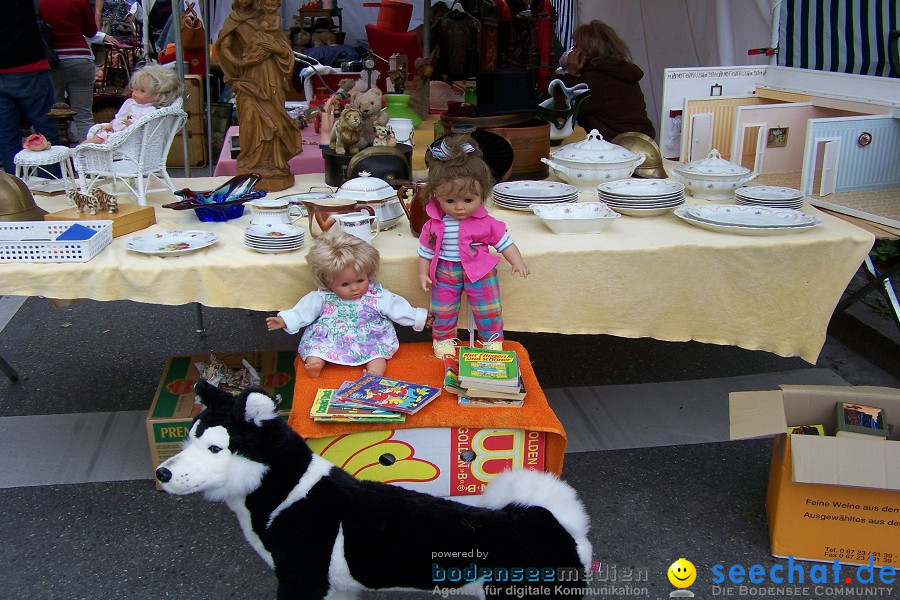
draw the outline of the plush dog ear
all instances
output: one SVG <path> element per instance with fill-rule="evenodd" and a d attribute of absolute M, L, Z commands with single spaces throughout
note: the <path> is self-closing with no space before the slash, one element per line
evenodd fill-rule
<path fill-rule="evenodd" d="M 232 394 L 213 385 L 207 380 L 200 378 L 194 386 L 194 390 L 200 398 L 201 402 L 208 408 L 212 408 L 215 405 L 220 405 L 224 403 L 233 404 L 234 398 Z"/>
<path fill-rule="evenodd" d="M 259 427 L 264 421 L 277 418 L 276 402 L 269 396 L 259 391 L 246 391 L 245 408 L 245 421 L 254 423 Z"/>

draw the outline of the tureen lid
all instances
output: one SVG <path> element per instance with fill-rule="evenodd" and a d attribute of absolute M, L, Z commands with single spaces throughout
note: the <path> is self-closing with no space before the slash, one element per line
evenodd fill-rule
<path fill-rule="evenodd" d="M 351 178 L 342 184 L 335 194 L 336 198 L 344 198 L 354 200 L 360 202 L 377 202 L 396 197 L 396 192 L 385 180 L 371 176 L 369 172 L 365 171 L 360 171 L 358 177 Z"/>
<path fill-rule="evenodd" d="M 584 140 L 568 144 L 550 153 L 553 158 L 577 162 L 590 163 L 609 163 L 620 162 L 638 159 L 639 155 L 621 146 L 606 141 L 597 129 L 592 129 Z"/>
<path fill-rule="evenodd" d="M 687 173 L 709 175 L 720 175 L 724 176 L 743 175 L 750 173 L 751 169 L 746 168 L 723 159 L 717 149 L 712 149 L 707 158 L 691 162 L 676 168 L 682 172 Z"/>

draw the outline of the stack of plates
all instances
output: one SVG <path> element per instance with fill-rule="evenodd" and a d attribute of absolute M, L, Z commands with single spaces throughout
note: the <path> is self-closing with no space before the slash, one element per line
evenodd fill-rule
<path fill-rule="evenodd" d="M 735 189 L 735 205 L 755 205 L 776 208 L 792 209 L 796 210 L 801 208 L 803 204 L 803 193 L 799 190 L 787 187 L 767 186 L 748 186 Z"/>
<path fill-rule="evenodd" d="M 257 252 L 274 254 L 293 251 L 302 247 L 305 239 L 305 233 L 302 228 L 287 224 L 259 224 L 249 226 L 245 231 L 244 240 L 246 245 Z"/>
<path fill-rule="evenodd" d="M 624 179 L 598 185 L 598 195 L 600 200 L 619 213 L 632 216 L 651 216 L 663 214 L 684 203 L 684 184 L 664 179 Z"/>
<path fill-rule="evenodd" d="M 714 231 L 744 235 L 775 235 L 802 232 L 822 224 L 824 220 L 797 210 L 765 207 L 761 206 L 744 206 L 717 204 L 710 204 L 701 206 L 686 206 L 675 209 L 675 215 L 695 226 Z"/>
<path fill-rule="evenodd" d="M 498 206 L 514 210 L 531 211 L 531 205 L 537 205 L 567 203 L 577 202 L 578 198 L 578 187 L 566 183 L 546 181 L 522 180 L 498 183 L 493 188 L 493 200 Z"/>

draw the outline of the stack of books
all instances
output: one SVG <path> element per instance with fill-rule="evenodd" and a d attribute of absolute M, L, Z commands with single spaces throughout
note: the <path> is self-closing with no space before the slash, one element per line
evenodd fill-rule
<path fill-rule="evenodd" d="M 490 350 L 468 347 L 460 347 L 457 356 L 445 356 L 445 372 L 444 389 L 459 396 L 458 404 L 462 406 L 485 407 L 522 407 L 526 393 L 519 368 L 517 354 L 512 351 Z"/>
<path fill-rule="evenodd" d="M 315 422 L 384 422 L 389 423 L 404 422 L 407 414 L 415 414 L 441 393 L 441 389 L 423 384 L 410 382 L 370 374 L 366 374 L 355 381 L 346 381 L 337 389 L 319 389 L 311 408 L 310 415 Z"/>
<path fill-rule="evenodd" d="M 836 415 L 837 429 L 835 435 L 839 437 L 853 437 L 876 440 L 886 440 L 890 435 L 892 426 L 885 422 L 884 413 L 882 408 L 852 403 L 838 402 L 836 406 Z"/>

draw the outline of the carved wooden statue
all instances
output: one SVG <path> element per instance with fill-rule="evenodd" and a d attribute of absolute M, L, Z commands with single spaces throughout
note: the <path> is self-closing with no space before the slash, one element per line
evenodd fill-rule
<path fill-rule="evenodd" d="M 233 0 L 232 9 L 217 39 L 217 48 L 225 82 L 230 85 L 235 96 L 240 132 L 241 151 L 237 159 L 237 175 L 257 173 L 263 178 L 256 187 L 267 191 L 280 191 L 292 186 L 295 181 L 287 162 L 302 151 L 300 131 L 285 109 L 285 100 L 294 63 L 294 57 L 290 42 L 280 23 L 280 0 Z"/>

